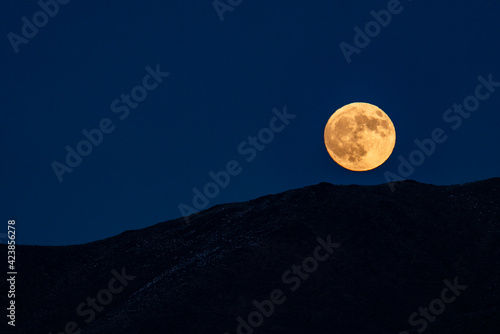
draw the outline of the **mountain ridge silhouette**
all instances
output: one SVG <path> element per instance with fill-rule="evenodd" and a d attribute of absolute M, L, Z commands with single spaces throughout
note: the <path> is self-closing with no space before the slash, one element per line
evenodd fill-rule
<path fill-rule="evenodd" d="M 264 333 L 364 333 L 397 333 L 424 328 L 408 324 L 410 315 L 440 296 L 445 281 L 457 279 L 468 288 L 433 321 L 427 321 L 426 333 L 497 333 L 500 316 L 500 177 L 458 185 L 438 186 L 410 181 L 396 183 L 394 192 L 385 184 L 372 186 L 319 184 L 261 197 L 246 202 L 217 205 L 192 216 L 189 224 L 179 218 L 138 230 L 130 230 L 109 238 L 79 245 L 61 246 L 17 246 L 17 333 L 60 333 L 69 322 L 74 322 L 85 333 L 237 333 L 238 317 L 243 319 L 256 310 L 254 302 L 269 299 L 271 291 L 278 289 L 284 292 L 287 301 L 274 307 L 274 312 L 252 331 Z M 282 278 L 285 272 L 313 255 L 318 238 L 330 238 L 340 245 L 330 259 L 322 263 L 292 292 Z M 118 294 L 113 293 L 111 302 L 95 312 L 95 318 L 88 322 L 90 311 L 84 317 L 78 314 L 77 307 L 109 287 L 109 281 L 124 272 L 132 277 Z"/>

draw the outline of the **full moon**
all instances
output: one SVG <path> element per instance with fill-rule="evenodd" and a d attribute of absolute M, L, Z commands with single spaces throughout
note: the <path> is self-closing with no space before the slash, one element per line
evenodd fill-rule
<path fill-rule="evenodd" d="M 325 127 L 324 136 L 325 145 L 329 154 L 336 163 L 345 168 L 354 171 L 367 171 L 378 167 L 386 161 L 392 153 L 395 145 L 396 138 L 396 134 L 394 126 L 391 120 L 386 113 L 376 106 L 368 103 L 357 102 L 346 105 L 336 111 L 329 119 Z"/>

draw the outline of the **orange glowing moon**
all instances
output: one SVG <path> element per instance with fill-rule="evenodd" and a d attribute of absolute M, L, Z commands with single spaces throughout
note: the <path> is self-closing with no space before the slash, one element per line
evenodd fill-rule
<path fill-rule="evenodd" d="M 332 159 L 344 168 L 354 171 L 367 171 L 378 167 L 384 163 L 392 153 L 395 146 L 396 136 L 395 128 L 391 120 L 386 113 L 376 106 L 368 103 L 357 102 L 346 105 L 339 109 L 331 116 L 326 125 L 324 133 L 324 139 L 327 150 Z"/>

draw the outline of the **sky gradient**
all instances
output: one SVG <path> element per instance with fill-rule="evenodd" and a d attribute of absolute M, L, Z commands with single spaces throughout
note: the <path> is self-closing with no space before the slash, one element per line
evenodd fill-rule
<path fill-rule="evenodd" d="M 7 231 L 7 219 L 16 219 L 18 244 L 61 245 L 85 243 L 182 216 L 179 205 L 194 206 L 193 198 L 219 171 L 227 170 L 230 180 L 218 179 L 223 187 L 204 207 L 250 199 L 322 182 L 337 184 L 385 184 L 387 172 L 397 175 L 401 157 L 408 159 L 418 147 L 415 141 L 424 141 L 441 129 L 440 138 L 446 137 L 407 178 L 438 185 L 464 183 L 498 176 L 500 86 L 498 32 L 499 3 L 488 1 L 455 1 L 453 5 L 410 1 L 323 1 L 313 4 L 306 1 L 243 1 L 235 6 L 214 8 L 212 1 L 123 1 L 117 2 L 69 2 L 46 8 L 54 15 L 36 32 L 24 29 L 30 38 L 23 37 L 23 16 L 32 23 L 34 14 L 43 9 L 37 1 L 3 2 L 0 6 L 1 27 L 3 32 L 1 72 L 2 100 L 1 201 L 0 216 Z M 324 125 L 335 110 L 350 102 L 367 102 L 379 106 L 393 121 L 397 135 L 395 150 L 387 162 L 375 170 L 359 173 L 343 169 L 331 160 L 323 144 Z M 91 152 L 69 167 L 66 162 L 67 148 L 75 149 L 86 136 L 94 139 Z M 356 35 L 383 11 L 392 12 L 390 22 L 369 26 L 369 41 Z M 58 177 L 53 162 L 72 168 Z M 346 43 L 357 50 L 347 58 L 340 44 Z M 87 153 L 91 148 L 82 143 L 79 148 Z M 465 102 L 471 111 L 458 107 Z M 34 18 L 43 22 L 43 14 Z"/>

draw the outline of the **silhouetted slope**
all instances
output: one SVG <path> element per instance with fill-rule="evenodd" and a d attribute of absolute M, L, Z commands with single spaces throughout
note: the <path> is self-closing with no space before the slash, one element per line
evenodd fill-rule
<path fill-rule="evenodd" d="M 500 321 L 500 177 L 462 185 L 436 186 L 409 181 L 397 184 L 394 194 L 387 185 L 369 186 L 336 186 L 325 183 L 262 197 L 251 201 L 217 206 L 191 217 L 190 225 L 179 219 L 158 224 L 141 230 L 129 231 L 111 238 L 83 245 L 59 247 L 18 246 L 17 327 L 19 333 L 60 333 L 68 321 L 74 321 L 84 329 L 81 333 L 236 333 L 238 315 L 245 319 L 256 309 L 252 302 L 268 299 L 274 289 L 282 290 L 286 299 L 254 332 L 259 333 L 396 333 L 413 328 L 408 321 L 410 315 L 440 296 L 447 279 L 468 286 L 434 321 L 428 321 L 426 333 L 498 333 Z M 119 272 L 123 267 L 128 275 L 135 276 L 89 324 L 75 312 L 78 305 L 107 287 L 114 269 Z M 328 235 L 340 245 L 295 291 L 289 290 L 293 284 L 281 281 L 283 273 L 312 255 L 320 237 L 326 240 Z"/>

